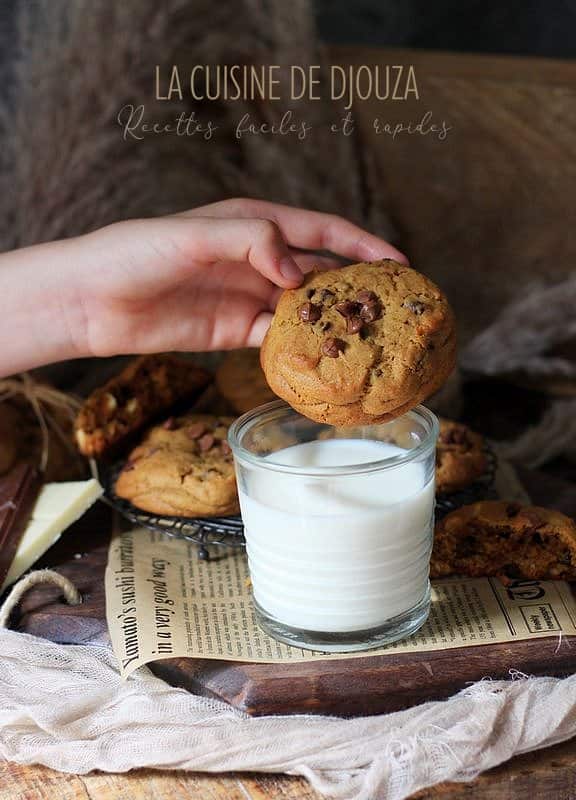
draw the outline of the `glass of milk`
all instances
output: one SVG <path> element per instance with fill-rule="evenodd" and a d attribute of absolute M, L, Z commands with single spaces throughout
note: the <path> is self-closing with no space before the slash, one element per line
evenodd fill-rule
<path fill-rule="evenodd" d="M 230 429 L 229 440 L 234 456 L 255 607 L 260 626 L 272 636 L 291 645 L 330 652 L 362 650 L 385 644 L 414 633 L 427 618 L 430 604 L 429 563 L 433 537 L 435 450 L 439 421 L 422 405 L 387 423 L 343 429 L 305 419 L 281 400 L 259 407 L 237 419 Z"/>

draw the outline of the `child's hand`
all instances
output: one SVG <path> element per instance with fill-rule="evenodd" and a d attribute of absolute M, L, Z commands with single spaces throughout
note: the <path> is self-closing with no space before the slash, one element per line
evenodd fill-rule
<path fill-rule="evenodd" d="M 253 200 L 229 200 L 168 217 L 121 222 L 82 237 L 21 250 L 0 256 L 0 273 L 4 290 L 0 294 L 0 326 L 15 344 L 0 359 L 0 375 L 66 358 L 179 350 L 197 351 L 259 345 L 267 329 L 280 289 L 299 286 L 303 273 L 316 266 L 324 268 L 338 265 L 331 259 L 294 252 L 291 248 L 326 250 L 355 261 L 388 258 L 406 260 L 394 247 L 343 219 L 330 215 Z M 12 315 L 10 331 L 3 327 Z"/>

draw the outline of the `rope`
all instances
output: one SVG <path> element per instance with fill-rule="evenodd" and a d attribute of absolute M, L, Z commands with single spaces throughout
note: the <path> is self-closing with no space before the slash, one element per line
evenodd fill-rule
<path fill-rule="evenodd" d="M 28 373 L 24 372 L 14 377 L 0 380 L 0 403 L 14 399 L 22 399 L 30 405 L 39 427 L 41 439 L 40 468 L 45 471 L 48 461 L 50 442 L 50 429 L 71 451 L 75 453 L 73 445 L 68 438 L 58 418 L 59 413 L 64 419 L 73 420 L 81 403 L 77 398 L 45 384 L 36 382 Z"/>
<path fill-rule="evenodd" d="M 11 616 L 14 611 L 27 591 L 34 586 L 41 584 L 49 584 L 54 585 L 61 589 L 65 599 L 70 605 L 77 605 L 81 604 L 82 600 L 81 594 L 70 580 L 61 574 L 49 569 L 43 569 L 34 571 L 25 576 L 13 587 L 0 608 L 0 628 L 8 628 L 8 624 Z"/>

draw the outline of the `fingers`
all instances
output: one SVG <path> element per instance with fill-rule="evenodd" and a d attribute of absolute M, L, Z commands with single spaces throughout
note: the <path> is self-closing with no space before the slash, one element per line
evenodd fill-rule
<path fill-rule="evenodd" d="M 285 239 L 291 246 L 306 249 L 328 250 L 352 260 L 375 260 L 389 258 L 408 264 L 406 256 L 386 241 L 369 233 L 353 223 L 339 216 L 256 200 L 246 199 L 232 199 L 184 212 L 185 216 L 216 216 L 222 218 L 261 218 L 271 220 L 277 224 Z"/>
<path fill-rule="evenodd" d="M 283 288 L 295 288 L 301 284 L 303 275 L 292 255 L 280 230 L 274 222 L 264 219 L 223 219 L 198 217 L 193 219 L 182 219 L 182 225 L 190 228 L 184 235 L 191 238 L 191 254 L 194 259 L 211 262 L 227 260 L 248 262 L 253 268 L 273 283 Z"/>
<path fill-rule="evenodd" d="M 117 243 L 119 247 L 113 248 L 116 260 L 124 266 L 130 277 L 138 280 L 141 285 L 147 279 L 159 288 L 190 277 L 202 267 L 217 262 L 248 262 L 256 271 L 281 288 L 295 288 L 301 284 L 303 275 L 276 224 L 266 219 L 235 219 L 208 217 L 190 217 L 177 215 L 155 219 L 122 222 L 97 232 L 99 244 L 105 235 L 110 245 Z"/>
<path fill-rule="evenodd" d="M 338 268 L 342 266 L 342 261 L 324 256 L 318 256 L 313 254 L 301 253 L 292 251 L 292 254 L 300 270 L 305 274 L 314 271 L 324 271 Z"/>

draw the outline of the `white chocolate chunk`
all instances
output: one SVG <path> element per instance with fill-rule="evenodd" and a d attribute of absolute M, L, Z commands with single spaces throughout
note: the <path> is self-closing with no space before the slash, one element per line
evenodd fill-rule
<path fill-rule="evenodd" d="M 103 493 L 103 489 L 97 480 L 91 479 L 86 481 L 55 483 L 46 484 L 42 488 L 36 501 L 30 520 L 18 547 L 15 557 L 5 580 L 2 586 L 2 590 L 11 584 L 33 565 L 60 537 L 63 532 L 86 512 Z"/>

